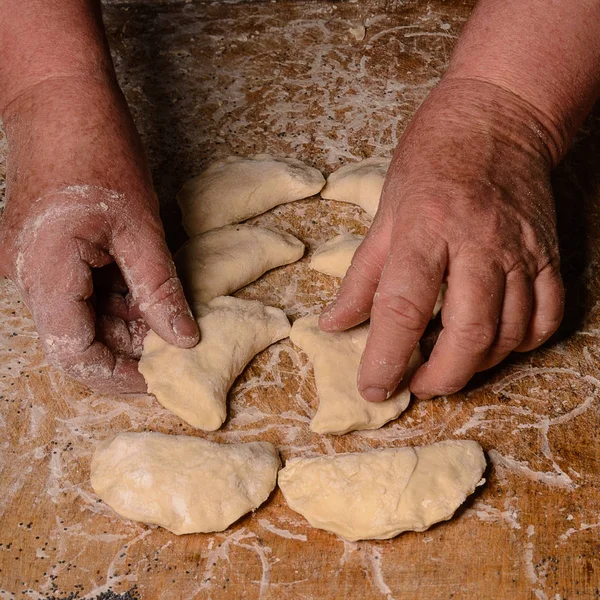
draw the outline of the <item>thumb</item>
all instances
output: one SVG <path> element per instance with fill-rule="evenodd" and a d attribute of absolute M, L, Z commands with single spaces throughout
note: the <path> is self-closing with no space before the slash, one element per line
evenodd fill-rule
<path fill-rule="evenodd" d="M 177 276 L 175 267 L 165 241 L 162 226 L 154 219 L 149 223 L 143 218 L 145 222 L 122 228 L 113 238 L 113 254 L 127 284 L 134 300 L 138 305 L 146 323 L 162 338 L 169 343 L 179 347 L 189 348 L 195 346 L 199 340 L 198 327 L 185 298 L 182 286 Z"/>

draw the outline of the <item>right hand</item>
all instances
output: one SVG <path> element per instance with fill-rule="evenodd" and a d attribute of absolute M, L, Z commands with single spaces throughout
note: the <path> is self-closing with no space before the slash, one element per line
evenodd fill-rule
<path fill-rule="evenodd" d="M 0 272 L 15 282 L 31 312 L 49 362 L 98 391 L 141 392 L 147 387 L 136 365 L 144 332 L 149 326 L 170 344 L 189 349 L 199 341 L 198 328 L 185 299 L 165 240 L 151 178 L 137 133 L 120 90 L 114 84 L 82 79 L 50 79 L 23 93 L 8 106 L 3 115 L 9 145 L 6 207 L 0 222 Z M 116 281 L 101 286 L 91 274 L 107 272 L 114 261 L 118 267 Z"/>
<path fill-rule="evenodd" d="M 443 329 L 429 359 L 410 380 L 411 391 L 421 399 L 453 393 L 463 388 L 474 374 L 497 364 L 513 351 L 529 351 L 544 343 L 557 329 L 563 316 L 564 293 L 560 273 L 555 211 L 550 182 L 551 156 L 546 118 L 518 97 L 490 83 L 468 80 L 445 80 L 437 87 L 416 114 L 402 138 L 389 169 L 377 215 L 342 284 L 336 301 L 320 319 L 321 328 L 331 331 L 347 329 L 371 317 L 371 325 L 359 375 L 359 388 L 365 400 L 382 401 L 394 391 L 430 318 L 443 279 L 449 283 L 442 310 Z"/>

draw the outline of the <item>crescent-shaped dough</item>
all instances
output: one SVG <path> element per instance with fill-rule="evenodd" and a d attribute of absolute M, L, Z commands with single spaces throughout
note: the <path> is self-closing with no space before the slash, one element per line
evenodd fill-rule
<path fill-rule="evenodd" d="M 389 399 L 379 403 L 369 402 L 362 398 L 357 387 L 357 378 L 361 357 L 364 350 L 368 333 L 368 325 L 363 325 L 344 332 L 323 332 L 318 325 L 318 316 L 308 316 L 295 320 L 290 335 L 291 341 L 305 352 L 313 364 L 315 380 L 319 402 L 319 406 L 309 428 L 316 433 L 342 434 L 353 430 L 376 429 L 399 416 L 406 408 L 410 401 L 410 391 L 407 384 L 410 374 L 423 362 L 418 345 L 413 354 L 404 381 Z"/>
<path fill-rule="evenodd" d="M 435 523 L 451 518 L 456 510 L 482 481 L 486 463 L 482 448 L 477 442 L 468 440 L 452 440 L 414 448 L 388 448 L 359 453 L 351 453 L 313 458 L 290 459 L 279 473 L 278 484 L 290 508 L 304 516 L 312 526 L 332 532 L 351 541 L 366 539 L 388 539 L 406 531 L 424 531 Z"/>
<path fill-rule="evenodd" d="M 119 514 L 127 518 L 164 527 L 176 534 L 222 531 L 246 513 L 256 508 L 266 500 L 275 486 L 280 463 L 277 450 L 271 443 L 259 442 L 232 444 L 220 444 L 190 436 L 173 436 L 156 433 L 122 433 L 99 444 L 93 458 L 91 468 L 91 481 L 94 491 Z"/>
<path fill-rule="evenodd" d="M 193 304 L 208 302 L 218 296 L 226 296 L 238 290 L 257 279 L 270 269 L 299 260 L 304 253 L 304 244 L 299 240 L 290 234 L 270 228 L 240 224 L 222 227 L 193 237 L 185 243 L 175 255 L 177 271 L 185 290 L 188 301 Z"/>
<path fill-rule="evenodd" d="M 377 158 L 370 158 L 354 163 L 345 165 L 329 175 L 326 185 L 321 192 L 321 198 L 356 204 L 362 208 L 372 217 L 376 214 L 379 204 L 386 175 L 391 159 Z"/>
<path fill-rule="evenodd" d="M 229 297 L 217 297 L 206 305 L 194 306 L 201 335 L 200 343 L 192 349 L 177 348 L 167 343 L 151 330 L 145 338 L 142 355 L 137 367 L 145 379 L 150 393 L 166 408 L 194 427 L 208 431 L 217 430 L 227 417 L 226 398 L 231 385 L 247 364 L 255 355 L 270 345 L 288 336 L 290 331 L 290 325 L 284 312 L 277 308 L 265 306 L 259 302 Z"/>
<path fill-rule="evenodd" d="M 231 156 L 213 163 L 201 174 L 185 183 L 177 196 L 182 213 L 182 221 L 185 231 L 191 236 L 225 225 L 240 222 L 269 210 L 278 205 L 309 197 L 320 192 L 326 182 L 321 172 L 296 159 L 274 157 L 267 154 L 260 154 L 249 158 Z"/>

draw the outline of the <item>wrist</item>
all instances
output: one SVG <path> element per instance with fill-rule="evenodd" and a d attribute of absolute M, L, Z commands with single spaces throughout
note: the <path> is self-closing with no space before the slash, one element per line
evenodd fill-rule
<path fill-rule="evenodd" d="M 28 0 L 24 2 L 14 2 L 10 0 L 0 0 L 0 102 L 0 114 L 4 114 L 8 106 L 22 95 L 50 80 L 88 79 L 105 80 L 114 79 L 114 71 L 106 37 L 103 30 L 100 4 L 100 0 Z"/>
<path fill-rule="evenodd" d="M 66 112 L 72 109 L 78 110 L 83 109 L 88 110 L 94 106 L 106 106 L 108 100 L 111 105 L 117 103 L 121 92 L 115 79 L 109 75 L 95 74 L 80 72 L 61 72 L 31 81 L 26 87 L 20 88 L 16 94 L 5 101 L 0 107 L 0 116 L 5 124 L 25 115 L 29 118 L 35 115 L 40 116 L 45 113 L 50 117 L 56 112 Z"/>
<path fill-rule="evenodd" d="M 564 127 L 509 89 L 497 84 L 478 78 L 463 77 L 456 73 L 448 73 L 432 92 L 427 102 L 439 102 L 448 107 L 448 118 L 461 121 L 465 124 L 488 133 L 500 140 L 516 144 L 524 150 L 537 155 L 544 159 L 550 169 L 554 168 L 562 158 L 568 148 L 570 137 Z"/>
<path fill-rule="evenodd" d="M 114 81 L 87 77 L 49 78 L 27 90 L 12 102 L 3 115 L 9 150 L 9 170 L 7 174 L 8 197 L 11 202 L 15 191 L 25 200 L 42 197 L 50 191 L 73 185 L 82 185 L 118 191 L 142 185 L 144 189 L 139 193 L 152 194 L 152 183 L 142 146 L 122 92 Z"/>

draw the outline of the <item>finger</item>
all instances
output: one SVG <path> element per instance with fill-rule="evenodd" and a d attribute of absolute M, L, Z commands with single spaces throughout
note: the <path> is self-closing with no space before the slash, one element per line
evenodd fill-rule
<path fill-rule="evenodd" d="M 341 331 L 352 327 L 368 319 L 370 314 L 374 296 L 390 246 L 390 219 L 386 220 L 376 220 L 364 240 L 355 253 L 350 266 L 343 280 L 335 300 L 322 314 L 319 320 L 319 327 L 325 331 Z"/>
<path fill-rule="evenodd" d="M 424 242 L 402 233 L 392 243 L 392 248 L 384 266 L 371 311 L 371 325 L 359 372 L 358 383 L 359 391 L 366 400 L 381 401 L 390 396 L 401 380 L 410 358 L 430 319 L 447 264 L 445 246 L 438 239 Z"/>
<path fill-rule="evenodd" d="M 127 321 L 117 317 L 106 315 L 99 315 L 96 326 L 98 341 L 102 342 L 113 354 L 129 358 L 139 359 L 143 348 L 143 341 L 147 333 L 149 328 L 142 319 Z"/>
<path fill-rule="evenodd" d="M 144 320 L 141 318 L 127 323 L 128 328 L 131 336 L 133 357 L 139 359 L 142 354 L 144 340 L 150 328 Z"/>
<path fill-rule="evenodd" d="M 131 293 L 141 312 L 150 327 L 168 343 L 185 348 L 193 347 L 199 340 L 198 327 L 186 301 L 181 283 L 177 277 L 174 265 L 164 239 L 162 228 L 157 224 L 145 224 L 135 228 L 122 229 L 112 242 L 114 255 Z"/>
<path fill-rule="evenodd" d="M 533 301 L 532 316 L 525 337 L 515 350 L 519 352 L 525 352 L 538 347 L 550 338 L 560 325 L 564 312 L 564 288 L 558 267 L 554 265 L 547 265 L 537 276 L 533 283 Z"/>
<path fill-rule="evenodd" d="M 134 304 L 132 306 L 128 301 L 128 299 L 117 293 L 110 293 L 103 296 L 99 296 L 96 300 L 96 305 L 98 313 L 116 317 L 125 321 L 131 321 L 140 318 L 141 314 L 138 306 Z"/>
<path fill-rule="evenodd" d="M 92 379 L 86 382 L 90 388 L 97 392 L 115 394 L 126 394 L 143 393 L 147 392 L 147 386 L 145 381 L 138 369 L 138 360 L 127 357 L 116 356 L 112 373 L 110 378 Z"/>
<path fill-rule="evenodd" d="M 485 370 L 494 366 L 500 362 L 521 344 L 525 337 L 531 316 L 532 304 L 532 281 L 523 270 L 511 271 L 507 276 L 504 297 L 504 301 L 496 338 L 485 359 L 478 367 L 478 371 Z"/>
<path fill-rule="evenodd" d="M 112 263 L 114 259 L 110 254 L 100 246 L 85 239 L 79 238 L 75 238 L 75 242 L 77 246 L 79 257 L 90 266 L 96 268 L 100 271 L 105 269 L 99 269 L 102 267 L 106 267 Z"/>
<path fill-rule="evenodd" d="M 418 370 L 411 380 L 410 388 L 418 397 L 424 399 L 439 395 L 452 393 L 462 388 L 478 369 L 486 357 L 496 337 L 500 314 L 503 303 L 505 280 L 505 274 L 502 268 L 494 264 L 482 264 L 469 257 L 462 258 L 458 257 L 451 267 L 448 279 L 448 289 L 442 312 L 442 322 L 444 327 L 431 354 L 429 361 Z"/>
<path fill-rule="evenodd" d="M 101 314 L 97 317 L 96 324 L 96 336 L 97 340 L 104 344 L 114 355 L 126 356 L 131 358 L 133 355 L 133 347 L 130 332 L 124 319 L 109 315 Z"/>
<path fill-rule="evenodd" d="M 65 248 L 47 247 L 39 256 L 49 257 L 53 262 L 49 265 L 43 260 L 37 262 L 37 267 L 29 272 L 26 294 L 41 340 L 49 362 L 94 389 L 111 389 L 122 392 L 142 391 L 146 385 L 138 372 L 133 372 L 126 359 L 116 358 L 105 345 L 95 340 L 95 323 L 87 301 L 92 293 L 92 280 L 89 266 L 78 257 L 75 243 L 66 250 L 66 258 L 56 262 L 53 257 L 65 254 Z"/>

